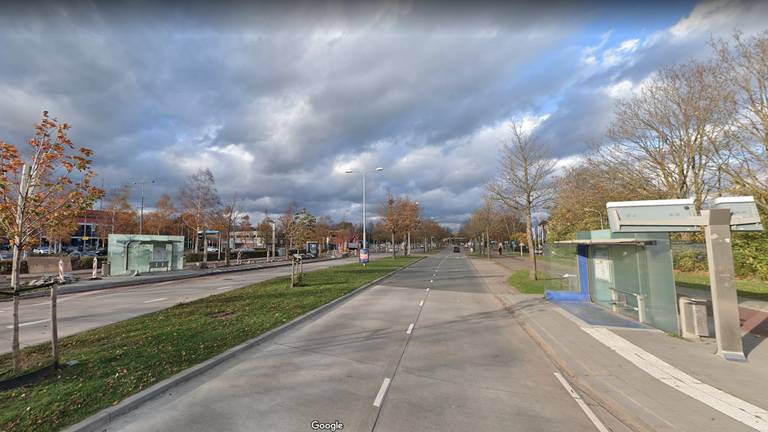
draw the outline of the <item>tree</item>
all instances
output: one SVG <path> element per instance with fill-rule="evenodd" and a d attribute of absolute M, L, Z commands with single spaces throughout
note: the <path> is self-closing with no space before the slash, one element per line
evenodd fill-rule
<path fill-rule="evenodd" d="M 293 247 L 293 239 L 291 235 L 293 229 L 292 225 L 294 221 L 294 214 L 295 204 L 291 202 L 288 207 L 278 220 L 280 227 L 281 234 L 283 237 L 287 247 L 287 253 L 290 253 Z"/>
<path fill-rule="evenodd" d="M 207 168 L 198 170 L 195 174 L 190 175 L 187 179 L 186 183 L 182 186 L 179 192 L 179 198 L 183 211 L 183 219 L 188 227 L 193 230 L 195 237 L 194 248 L 195 246 L 195 252 L 199 252 L 199 244 L 200 234 L 202 231 L 203 243 L 203 267 L 207 266 L 207 234 L 211 219 L 216 210 L 221 205 L 221 201 L 215 186 L 215 180 L 211 171 Z"/>
<path fill-rule="evenodd" d="M 637 95 L 619 102 L 616 107 L 615 118 L 608 131 L 609 144 L 602 153 L 604 161 L 611 165 L 622 167 L 620 171 L 623 176 L 639 175 L 646 183 L 638 185 L 644 190 L 662 190 L 667 198 L 687 198 L 693 196 L 697 210 L 716 185 L 717 172 L 722 163 L 719 157 L 723 148 L 727 147 L 727 129 L 733 115 L 726 102 L 730 98 L 728 88 L 719 80 L 715 64 L 692 61 L 685 64 L 663 68 L 640 91 Z"/>
<path fill-rule="evenodd" d="M 418 227 L 419 221 L 420 208 L 418 203 L 406 197 L 396 200 L 396 206 L 399 208 L 398 213 L 401 219 L 401 229 L 403 230 L 404 240 L 407 241 L 406 255 L 410 255 L 411 251 L 410 250 L 410 234 Z"/>
<path fill-rule="evenodd" d="M 11 284 L 13 291 L 13 338 L 12 342 L 14 370 L 18 371 L 21 366 L 21 356 L 19 344 L 19 310 L 18 284 L 21 253 L 28 247 L 32 234 L 44 232 L 71 219 L 86 209 L 101 196 L 102 191 L 92 185 L 91 181 L 95 174 L 91 168 L 91 150 L 84 147 L 76 148 L 67 135 L 71 125 L 50 117 L 44 110 L 41 121 L 35 127 L 34 135 L 29 141 L 29 158 L 25 160 L 15 146 L 0 140 L 0 226 L 13 244 L 13 257 L 11 273 Z M 52 341 L 54 364 L 58 364 L 57 329 L 55 319 L 52 323 Z M 55 286 L 51 289 L 52 316 L 55 316 L 56 292 Z"/>
<path fill-rule="evenodd" d="M 567 239 L 574 238 L 576 232 L 603 228 L 607 228 L 607 218 L 606 203 L 612 201 L 620 201 L 664 198 L 663 192 L 640 188 L 635 185 L 635 178 L 631 183 L 627 183 L 624 176 L 617 175 L 615 168 L 590 155 L 583 163 L 565 169 L 557 180 L 552 204 L 549 210 L 549 236 L 554 239 Z"/>
<path fill-rule="evenodd" d="M 524 215 L 526 223 L 526 234 L 529 251 L 529 256 L 533 264 L 533 271 L 529 277 L 536 279 L 537 265 L 532 236 L 532 213 L 542 209 L 550 202 L 553 191 L 553 176 L 555 161 L 550 158 L 547 149 L 537 142 L 531 133 L 524 133 L 521 122 L 511 124 L 511 141 L 503 146 L 502 152 L 501 167 L 501 176 L 494 182 L 489 185 L 488 189 L 492 198 L 502 203 L 508 208 L 519 212 Z"/>
<path fill-rule="evenodd" d="M 764 211 L 768 210 L 768 31 L 757 36 L 745 38 L 739 33 L 734 34 L 732 44 L 721 40 L 713 43 L 717 59 L 719 61 L 720 83 L 729 84 L 730 98 L 727 99 L 730 111 L 734 113 L 731 132 L 734 146 L 727 148 L 726 158 L 729 163 L 722 164 L 722 168 L 731 178 L 735 186 L 753 196 Z"/>
<path fill-rule="evenodd" d="M 382 204 L 379 211 L 383 223 L 391 235 L 393 258 L 397 256 L 395 244 L 395 237 L 397 233 L 402 232 L 405 225 L 403 220 L 402 207 L 399 202 L 390 191 L 388 192 L 386 200 Z"/>
<path fill-rule="evenodd" d="M 317 222 L 317 218 L 309 212 L 306 208 L 303 208 L 294 214 L 288 228 L 287 235 L 296 246 L 300 250 L 307 242 L 315 237 L 315 230 Z"/>
<path fill-rule="evenodd" d="M 155 210 L 146 216 L 144 224 L 147 232 L 154 233 L 158 235 L 163 234 L 170 234 L 174 232 L 176 210 L 169 194 L 164 193 L 160 197 L 155 205 Z"/>
<path fill-rule="evenodd" d="M 234 193 L 231 201 L 224 206 L 222 208 L 214 218 L 213 226 L 215 226 L 219 231 L 223 232 L 223 236 L 225 240 L 224 253 L 225 251 L 225 266 L 230 266 L 230 241 L 232 237 L 232 233 L 240 223 L 241 217 L 237 207 L 237 194 Z"/>
<path fill-rule="evenodd" d="M 107 201 L 105 210 L 111 214 L 111 222 L 109 226 L 103 225 L 99 225 L 98 229 L 102 231 L 98 236 L 105 237 L 110 233 L 131 234 L 138 232 L 138 217 L 136 212 L 130 204 L 129 199 L 131 188 L 129 185 L 122 185 L 112 190 L 107 196 Z"/>

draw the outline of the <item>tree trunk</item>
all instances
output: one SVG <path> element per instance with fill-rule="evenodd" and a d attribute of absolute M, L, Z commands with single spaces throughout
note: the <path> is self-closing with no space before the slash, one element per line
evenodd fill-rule
<path fill-rule="evenodd" d="M 15 240 L 13 248 L 13 254 L 11 274 L 11 283 L 13 294 L 13 329 L 12 342 L 13 362 L 14 372 L 19 372 L 21 368 L 21 358 L 19 338 L 19 307 L 18 286 L 18 282 L 20 270 L 20 249 L 18 245 L 19 241 L 19 237 L 15 237 Z"/>
<path fill-rule="evenodd" d="M 486 248 L 487 258 L 490 259 L 491 257 L 490 240 L 488 231 L 486 229 L 485 237 L 486 235 Z"/>
<path fill-rule="evenodd" d="M 55 284 L 51 286 L 51 334 L 52 350 L 53 364 L 56 369 L 58 369 L 60 365 L 59 345 L 58 340 L 57 317 L 57 285 Z"/>
<path fill-rule="evenodd" d="M 407 233 L 407 251 L 406 255 L 409 256 L 411 255 L 411 233 L 409 230 Z"/>
<path fill-rule="evenodd" d="M 207 227 L 203 227 L 203 249 L 202 264 L 202 268 L 207 268 L 208 255 L 207 248 Z"/>
<path fill-rule="evenodd" d="M 194 252 L 197 253 L 200 251 L 199 246 L 199 236 L 200 228 L 198 227 L 195 228 L 194 247 Z"/>
<path fill-rule="evenodd" d="M 230 240 L 231 235 L 228 231 L 226 234 L 225 253 L 225 266 L 229 267 L 230 265 L 230 243 L 229 238 Z"/>
<path fill-rule="evenodd" d="M 397 257 L 396 252 L 395 237 L 395 233 L 394 230 L 391 234 L 392 246 L 393 259 L 395 259 Z"/>
<path fill-rule="evenodd" d="M 532 232 L 532 217 L 531 212 L 529 207 L 526 211 L 526 228 L 527 242 L 529 249 L 529 256 L 532 262 L 533 266 L 533 270 L 529 272 L 529 276 L 530 280 L 537 280 L 537 262 L 535 253 L 533 245 Z"/>

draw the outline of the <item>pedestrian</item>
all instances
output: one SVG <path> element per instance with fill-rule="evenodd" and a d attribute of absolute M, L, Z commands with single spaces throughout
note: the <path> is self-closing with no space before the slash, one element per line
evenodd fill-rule
<path fill-rule="evenodd" d="M 500 244 L 498 251 L 499 249 L 499 255 L 502 255 L 503 249 L 503 248 Z"/>

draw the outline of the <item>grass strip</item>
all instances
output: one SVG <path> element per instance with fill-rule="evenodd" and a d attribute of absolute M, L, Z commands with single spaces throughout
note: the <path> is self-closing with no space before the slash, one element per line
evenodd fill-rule
<path fill-rule="evenodd" d="M 524 269 L 515 272 L 507 278 L 507 284 L 517 289 L 520 293 L 529 294 L 543 294 L 547 290 L 556 291 L 565 290 L 569 289 L 564 284 L 564 280 L 561 278 L 554 278 L 544 273 L 537 273 L 538 280 L 529 280 L 530 270 Z"/>
<path fill-rule="evenodd" d="M 63 338 L 60 343 L 63 362 L 78 361 L 77 365 L 64 368 L 43 381 L 0 393 L 0 428 L 5 431 L 42 431 L 59 430 L 181 371 L 195 365 L 348 293 L 415 260 L 401 257 L 396 259 L 384 258 L 372 260 L 366 268 L 354 263 L 305 273 L 303 285 L 291 289 L 289 278 L 281 277 L 176 306 Z M 24 349 L 24 368 L 31 371 L 44 367 L 50 360 L 50 344 L 40 344 Z M 10 378 L 12 364 L 10 354 L 5 354 L 0 357 L 0 379 Z"/>
<path fill-rule="evenodd" d="M 755 299 L 759 300 L 768 301 L 768 281 L 753 279 L 736 279 L 737 294 L 742 297 Z M 677 286 L 701 290 L 710 291 L 709 277 L 708 273 L 690 272 L 683 272 L 675 271 L 675 282 Z"/>

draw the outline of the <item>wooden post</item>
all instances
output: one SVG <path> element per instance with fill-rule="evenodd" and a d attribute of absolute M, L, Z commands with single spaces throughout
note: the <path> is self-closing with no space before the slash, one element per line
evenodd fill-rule
<path fill-rule="evenodd" d="M 52 353 L 54 367 L 58 369 L 60 365 L 60 360 L 58 340 L 57 323 L 57 284 L 53 284 L 51 287 L 51 331 Z"/>

